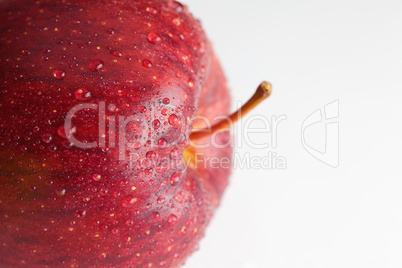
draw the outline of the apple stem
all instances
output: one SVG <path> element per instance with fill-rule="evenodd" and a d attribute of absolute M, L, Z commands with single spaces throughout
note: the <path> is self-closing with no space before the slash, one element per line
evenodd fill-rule
<path fill-rule="evenodd" d="M 189 137 L 192 141 L 206 137 L 207 137 L 218 131 L 220 132 L 228 129 L 235 123 L 242 118 L 258 105 L 264 100 L 270 96 L 272 92 L 272 85 L 264 80 L 259 86 L 253 96 L 239 109 L 233 113 L 226 119 L 220 121 L 211 127 L 210 128 L 200 129 L 192 132 Z"/>

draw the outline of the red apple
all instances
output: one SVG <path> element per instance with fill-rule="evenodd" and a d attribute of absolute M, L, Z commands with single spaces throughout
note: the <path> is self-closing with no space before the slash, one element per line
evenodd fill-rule
<path fill-rule="evenodd" d="M 230 99 L 224 75 L 198 20 L 194 19 L 185 6 L 175 1 L 153 0 L 124 1 L 56 0 L 6 0 L 0 2 L 0 203 L 0 267 L 179 267 L 196 248 L 220 200 L 228 181 L 230 165 L 215 168 L 193 161 L 196 153 L 205 158 L 211 157 L 231 159 L 230 132 L 222 132 L 213 137 L 216 143 L 227 145 L 197 149 L 189 145 L 189 138 L 197 115 L 201 115 L 212 121 L 215 116 L 228 114 Z M 211 138 L 193 135 L 197 143 L 204 143 Z"/>

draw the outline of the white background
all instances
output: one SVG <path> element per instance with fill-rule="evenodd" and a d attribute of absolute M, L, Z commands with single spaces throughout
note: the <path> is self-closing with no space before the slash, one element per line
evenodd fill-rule
<path fill-rule="evenodd" d="M 184 268 L 257 268 L 274 267 L 309 268 L 402 267 L 402 24 L 402 1 L 360 1 L 356 0 L 314 1 L 198 0 L 185 0 L 193 14 L 200 19 L 224 67 L 232 92 L 234 108 L 237 101 L 248 99 L 262 80 L 269 80 L 274 86 L 274 95 L 253 113 L 267 117 L 284 115 L 288 118 L 278 126 L 277 148 L 257 149 L 245 144 L 236 149 L 239 156 L 248 153 L 262 158 L 270 151 L 286 158 L 287 170 L 242 168 L 234 170 L 230 185 L 198 251 L 188 261 Z M 333 168 L 315 159 L 302 147 L 301 128 L 304 120 L 315 111 L 339 99 L 339 168 Z M 318 125 L 305 133 L 312 147 L 325 147 L 325 125 Z M 256 142 L 270 141 L 270 133 L 254 135 Z"/>

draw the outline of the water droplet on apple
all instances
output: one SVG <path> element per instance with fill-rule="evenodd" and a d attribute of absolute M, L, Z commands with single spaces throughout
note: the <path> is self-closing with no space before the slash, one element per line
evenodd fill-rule
<path fill-rule="evenodd" d="M 67 140 L 63 142 L 63 146 L 68 149 L 72 147 L 74 144 L 71 142 Z"/>
<path fill-rule="evenodd" d="M 111 54 L 117 57 L 121 57 L 124 55 L 119 51 L 113 50 L 109 52 L 111 53 Z"/>
<path fill-rule="evenodd" d="M 147 7 L 146 10 L 148 12 L 152 14 L 156 14 L 157 12 L 157 10 L 156 9 L 151 7 Z"/>
<path fill-rule="evenodd" d="M 164 163 L 157 165 L 156 170 L 156 172 L 161 173 L 168 170 L 168 166 L 163 164 Z"/>
<path fill-rule="evenodd" d="M 168 222 L 172 224 L 174 224 L 177 220 L 177 216 L 173 214 L 170 214 L 168 218 Z"/>
<path fill-rule="evenodd" d="M 147 68 L 151 68 L 152 67 L 152 63 L 148 60 L 143 60 L 142 63 L 143 67 Z"/>
<path fill-rule="evenodd" d="M 100 181 L 102 177 L 102 176 L 98 174 L 94 174 L 92 178 L 94 181 Z"/>
<path fill-rule="evenodd" d="M 76 90 L 74 94 L 76 99 L 79 100 L 85 100 L 91 97 L 91 94 L 88 89 L 84 88 L 79 88 L 81 89 Z"/>
<path fill-rule="evenodd" d="M 181 13 L 182 12 L 184 8 L 182 4 L 176 1 L 169 1 L 168 4 L 168 6 L 174 10 L 175 11 L 179 13 Z"/>
<path fill-rule="evenodd" d="M 51 134 L 47 133 L 46 133 L 42 135 L 42 141 L 46 143 L 50 143 L 51 142 L 53 138 Z"/>
<path fill-rule="evenodd" d="M 178 119 L 177 115 L 173 114 L 171 116 L 170 114 L 168 121 L 170 125 L 177 125 L 179 122 L 179 117 Z"/>
<path fill-rule="evenodd" d="M 170 183 L 172 186 L 176 186 L 180 181 L 180 174 L 178 172 L 174 172 L 176 173 L 173 173 L 170 179 Z"/>
<path fill-rule="evenodd" d="M 159 218 L 160 214 L 157 212 L 152 212 L 151 216 L 154 220 L 155 219 Z"/>
<path fill-rule="evenodd" d="M 133 147 L 135 150 L 139 150 L 141 148 L 141 144 L 142 143 L 138 142 L 134 144 Z"/>
<path fill-rule="evenodd" d="M 67 137 L 65 131 L 64 125 L 62 125 L 58 127 L 57 132 L 60 137 L 65 138 Z M 75 126 L 73 127 L 68 131 L 69 135 L 74 134 L 76 132 L 76 128 Z"/>
<path fill-rule="evenodd" d="M 57 146 L 49 146 L 48 149 L 49 152 L 55 152 L 57 150 Z"/>
<path fill-rule="evenodd" d="M 114 112 L 118 109 L 117 108 L 114 104 L 110 104 L 108 107 L 108 110 L 112 112 Z"/>
<path fill-rule="evenodd" d="M 191 79 L 189 79 L 188 84 L 191 89 L 195 88 L 194 87 L 194 81 Z"/>
<path fill-rule="evenodd" d="M 145 106 L 138 106 L 138 111 L 142 113 L 143 113 L 147 110 Z"/>
<path fill-rule="evenodd" d="M 159 129 L 159 128 L 161 124 L 159 120 L 157 119 L 155 119 L 152 124 L 154 129 Z"/>
<path fill-rule="evenodd" d="M 24 56 L 31 54 L 30 53 L 30 51 L 28 50 L 24 50 L 26 49 L 22 50 L 21 54 Z"/>
<path fill-rule="evenodd" d="M 59 126 L 57 130 L 58 135 L 63 138 L 66 138 L 65 129 L 63 125 L 61 126 Z"/>
<path fill-rule="evenodd" d="M 85 211 L 87 210 L 79 210 L 75 211 L 75 213 L 76 217 L 80 218 L 81 217 L 85 217 L 87 212 Z"/>
<path fill-rule="evenodd" d="M 179 26 L 181 24 L 181 20 L 178 18 L 176 18 L 172 20 L 172 23 L 177 26 Z"/>
<path fill-rule="evenodd" d="M 164 98 L 162 101 L 162 103 L 166 105 L 170 103 L 170 99 L 168 98 Z"/>
<path fill-rule="evenodd" d="M 128 195 L 122 199 L 121 200 L 121 205 L 124 207 L 129 208 L 133 206 L 137 200 L 137 199 L 132 196 L 132 195 Z"/>
<path fill-rule="evenodd" d="M 58 189 L 57 191 L 56 189 L 56 194 L 59 196 L 64 196 L 66 192 L 66 189 Z"/>
<path fill-rule="evenodd" d="M 184 235 L 186 232 L 186 227 L 184 226 L 179 230 L 178 234 L 180 235 Z M 179 254 L 177 253 L 173 256 L 176 258 L 177 258 Z"/>
<path fill-rule="evenodd" d="M 89 69 L 94 72 L 98 71 L 99 69 L 103 68 L 104 64 L 104 62 L 100 60 L 96 59 L 97 60 L 92 60 L 89 64 Z"/>
<path fill-rule="evenodd" d="M 107 255 L 106 253 L 102 253 L 99 255 L 99 259 L 104 259 L 108 256 Z"/>
<path fill-rule="evenodd" d="M 157 157 L 157 155 L 154 151 L 150 151 L 146 153 L 146 158 L 151 159 L 153 159 Z"/>
<path fill-rule="evenodd" d="M 64 79 L 66 74 L 64 70 L 58 69 L 59 70 L 55 70 L 53 73 L 53 75 L 56 79 L 60 80 L 63 80 Z"/>
<path fill-rule="evenodd" d="M 152 32 L 150 33 L 148 33 L 147 38 L 147 40 L 151 43 L 156 44 L 162 41 L 161 37 L 158 33 Z"/>
<path fill-rule="evenodd" d="M 161 196 L 159 198 L 158 196 L 157 203 L 160 204 L 161 204 L 165 202 L 165 198 Z"/>
<path fill-rule="evenodd" d="M 158 140 L 158 144 L 159 148 L 164 148 L 167 144 L 167 140 L 164 138 L 162 138 Z"/>
<path fill-rule="evenodd" d="M 177 140 L 178 144 L 184 144 L 186 141 L 186 136 L 184 135 L 180 135 Z"/>
<path fill-rule="evenodd" d="M 164 107 L 161 111 L 161 114 L 166 116 L 167 115 L 169 114 L 169 110 L 165 108 Z"/>

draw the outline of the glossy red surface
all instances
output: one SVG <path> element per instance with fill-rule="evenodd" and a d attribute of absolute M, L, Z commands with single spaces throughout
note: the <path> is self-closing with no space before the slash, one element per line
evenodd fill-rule
<path fill-rule="evenodd" d="M 227 184 L 230 168 L 215 168 L 195 163 L 185 170 L 183 163 L 183 154 L 201 153 L 206 157 L 231 158 L 231 147 L 199 149 L 190 148 L 188 138 L 192 128 L 195 115 L 204 115 L 212 120 L 214 116 L 228 114 L 230 101 L 225 79 L 217 60 L 199 22 L 193 18 L 185 6 L 173 1 L 81 1 L 71 0 L 15 1 L 7 0 L 0 3 L 0 267 L 179 267 L 197 247 Z M 216 136 L 219 143 L 226 143 L 231 137 L 225 132 Z M 66 129 L 66 118 L 71 120 L 71 126 Z M 68 113 L 76 109 L 73 117 Z M 78 142 L 71 142 L 73 136 Z"/>

